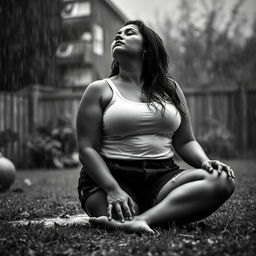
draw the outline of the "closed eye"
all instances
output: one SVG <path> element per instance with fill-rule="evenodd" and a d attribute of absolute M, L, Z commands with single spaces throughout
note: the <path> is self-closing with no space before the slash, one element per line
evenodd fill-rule
<path fill-rule="evenodd" d="M 126 34 L 128 35 L 132 35 L 136 33 L 132 31 L 131 31 L 130 31 Z"/>
<path fill-rule="evenodd" d="M 137 31 L 132 28 L 128 28 L 124 31 L 126 35 L 133 35 L 137 33 Z M 117 32 L 114 38 L 116 41 L 116 39 L 120 34 L 121 36 L 121 31 Z"/>
<path fill-rule="evenodd" d="M 131 28 L 127 29 L 126 32 L 127 36 L 129 34 L 136 34 L 137 32 L 137 31 Z"/>

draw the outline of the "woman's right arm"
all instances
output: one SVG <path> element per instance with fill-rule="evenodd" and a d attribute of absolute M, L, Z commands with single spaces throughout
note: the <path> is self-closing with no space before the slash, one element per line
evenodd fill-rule
<path fill-rule="evenodd" d="M 123 217 L 122 208 L 128 217 L 131 216 L 130 208 L 134 209 L 134 205 L 130 198 L 120 187 L 116 180 L 115 180 L 105 162 L 99 153 L 101 145 L 102 131 L 103 110 L 101 102 L 104 86 L 105 86 L 104 81 L 96 81 L 88 86 L 81 100 L 77 115 L 76 123 L 79 157 L 82 164 L 85 165 L 89 175 L 97 184 L 100 187 L 106 192 L 109 206 L 108 211 L 111 219 L 112 213 L 112 207 L 114 206 L 118 215 L 121 220 L 125 217 Z"/>

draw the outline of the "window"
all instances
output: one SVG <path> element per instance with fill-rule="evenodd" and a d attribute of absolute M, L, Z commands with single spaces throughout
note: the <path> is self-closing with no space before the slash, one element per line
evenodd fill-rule
<path fill-rule="evenodd" d="M 92 36 L 91 32 L 84 32 L 81 36 L 81 40 L 89 42 L 91 42 L 92 38 Z"/>
<path fill-rule="evenodd" d="M 104 52 L 104 43 L 103 28 L 100 26 L 95 24 L 93 27 L 93 34 L 94 38 L 93 43 L 93 52 L 98 55 L 102 55 Z"/>
<path fill-rule="evenodd" d="M 62 43 L 62 44 L 58 46 L 56 53 L 57 56 L 60 57 L 66 57 L 70 56 L 74 48 L 74 45 L 70 43 Z"/>
<path fill-rule="evenodd" d="M 86 1 L 87 2 L 76 2 L 66 3 L 66 4 L 62 10 L 61 14 L 62 18 L 73 18 L 85 16 L 89 16 L 91 13 L 91 7 L 90 3 Z"/>
<path fill-rule="evenodd" d="M 88 49 L 88 43 L 82 40 L 79 41 L 67 42 L 65 42 L 61 43 L 58 47 L 56 53 L 57 57 L 62 58 L 70 58 L 77 57 L 81 56 L 88 55 L 90 51 Z"/>

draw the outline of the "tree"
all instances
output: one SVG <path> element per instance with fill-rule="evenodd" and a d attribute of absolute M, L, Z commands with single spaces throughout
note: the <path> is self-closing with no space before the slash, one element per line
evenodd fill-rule
<path fill-rule="evenodd" d="M 171 74 L 185 86 L 189 87 L 198 86 L 230 86 L 245 80 L 247 84 L 252 84 L 253 78 L 252 71 L 255 66 L 255 36 L 255 32 L 250 39 L 243 37 L 243 29 L 247 22 L 246 18 L 241 16 L 239 12 L 245 0 L 239 0 L 233 5 L 229 16 L 225 15 L 223 5 L 226 3 L 222 1 L 210 1 L 202 0 L 195 2 L 185 0 L 181 0 L 179 8 L 180 15 L 178 19 L 175 23 L 168 15 L 161 23 L 158 18 L 155 23 L 163 38 L 168 53 L 171 58 L 172 65 L 171 68 Z M 224 25 L 220 30 L 220 24 Z M 256 27 L 254 23 L 254 31 Z"/>

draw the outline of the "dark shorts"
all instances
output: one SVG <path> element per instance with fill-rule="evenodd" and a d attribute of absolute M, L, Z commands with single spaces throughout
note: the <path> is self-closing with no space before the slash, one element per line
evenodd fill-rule
<path fill-rule="evenodd" d="M 161 160 L 126 160 L 104 159 L 113 176 L 117 181 L 121 188 L 138 204 L 140 212 L 143 212 L 153 206 L 159 192 L 164 185 L 175 176 L 184 171 L 174 162 L 172 158 L 171 159 Z M 97 191 L 102 190 L 90 177 L 86 170 L 86 166 L 81 169 L 78 185 L 78 193 L 82 208 L 86 211 L 85 202 L 88 197 Z"/>

